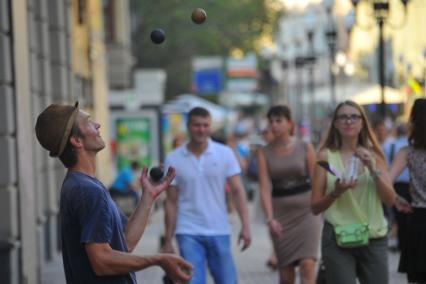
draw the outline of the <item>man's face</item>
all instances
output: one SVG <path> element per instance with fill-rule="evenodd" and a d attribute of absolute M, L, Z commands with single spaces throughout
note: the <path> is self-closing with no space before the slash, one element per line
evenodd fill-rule
<path fill-rule="evenodd" d="M 382 143 L 386 140 L 387 134 L 387 132 L 386 127 L 384 123 L 380 123 L 376 125 L 375 131 L 377 138 L 381 144 Z"/>
<path fill-rule="evenodd" d="M 206 143 L 210 135 L 211 120 L 211 116 L 192 116 L 189 122 L 188 123 L 188 131 L 190 138 L 191 141 L 197 143 Z"/>
<path fill-rule="evenodd" d="M 76 119 L 76 122 L 81 132 L 83 137 L 79 138 L 83 141 L 83 148 L 87 151 L 99 152 L 101 150 L 105 147 L 105 143 L 100 135 L 99 128 L 100 128 L 100 124 L 92 120 L 89 114 L 81 110 L 80 109 Z"/>

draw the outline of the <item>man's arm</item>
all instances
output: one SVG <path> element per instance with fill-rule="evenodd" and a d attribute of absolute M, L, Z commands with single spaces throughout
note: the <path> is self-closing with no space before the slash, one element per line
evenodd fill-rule
<path fill-rule="evenodd" d="M 138 204 L 134 212 L 129 219 L 125 227 L 125 231 L 124 232 L 126 240 L 127 245 L 129 252 L 133 251 L 133 250 L 139 241 L 145 229 L 152 205 L 159 194 L 163 191 L 168 187 L 175 176 L 175 171 L 173 167 L 169 167 L 167 174 L 160 183 L 153 185 L 147 177 L 148 169 L 145 167 L 142 174 L 141 179 L 143 190 L 141 200 Z"/>
<path fill-rule="evenodd" d="M 93 270 L 97 276 L 120 275 L 135 271 L 141 270 L 151 266 L 157 265 L 161 267 L 171 279 L 172 278 L 175 282 L 188 281 L 191 277 L 190 273 L 192 266 L 176 255 L 164 254 L 149 256 L 139 256 L 124 252 L 119 251 L 112 249 L 108 243 L 88 243 L 84 245 Z"/>
<path fill-rule="evenodd" d="M 236 174 L 238 175 L 231 176 L 229 179 L 231 186 L 233 197 L 236 203 L 236 208 L 240 218 L 242 224 L 242 228 L 239 236 L 238 243 L 243 240 L 243 246 L 241 250 L 243 251 L 249 247 L 251 243 L 251 237 L 249 223 L 249 218 L 247 206 L 247 200 L 245 190 L 242 184 L 240 174 Z"/>
<path fill-rule="evenodd" d="M 164 247 L 161 248 L 163 252 L 171 253 L 175 253 L 172 242 L 175 230 L 176 222 L 177 210 L 178 188 L 173 186 L 167 191 L 167 195 L 165 205 L 165 214 L 164 218 L 165 226 L 165 240 Z"/>

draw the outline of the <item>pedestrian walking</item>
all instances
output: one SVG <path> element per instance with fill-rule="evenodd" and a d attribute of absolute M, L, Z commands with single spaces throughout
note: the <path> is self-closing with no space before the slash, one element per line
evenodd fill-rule
<path fill-rule="evenodd" d="M 180 258 L 173 255 L 138 256 L 131 253 L 143 234 L 151 208 L 156 198 L 170 183 L 175 175 L 173 167 L 159 184 L 153 185 L 147 177 L 147 168 L 143 170 L 141 180 L 143 192 L 136 209 L 129 219 L 117 208 L 105 186 L 95 177 L 96 165 L 96 154 L 106 146 L 99 132 L 100 124 L 93 121 L 89 114 L 79 109 L 77 102 L 74 106 L 53 104 L 48 107 L 38 116 L 35 128 L 37 139 L 44 148 L 49 151 L 51 157 L 58 157 L 68 170 L 62 185 L 60 199 L 60 214 L 62 249 L 64 269 L 67 283 L 136 283 L 135 271 L 156 265 L 161 266 L 173 281 L 181 282 L 189 280 L 191 276 L 184 271 L 190 271 L 191 265 Z"/>
<path fill-rule="evenodd" d="M 407 221 L 407 214 L 400 212 L 393 206 L 390 210 L 394 219 L 393 228 L 391 226 L 391 232 L 394 236 L 395 240 L 395 246 L 390 246 L 398 249 L 396 250 L 401 250 L 404 243 L 406 243 Z M 400 150 L 408 145 L 407 132 L 407 128 L 405 123 L 399 123 L 396 128 L 396 136 L 394 140 L 386 146 L 383 150 L 388 161 L 388 164 L 391 165 L 396 155 Z M 396 193 L 403 198 L 408 202 L 411 202 L 411 197 L 409 191 L 409 172 L 406 167 L 397 177 L 392 177 L 393 185 Z M 395 232 L 392 231 L 394 228 Z"/>
<path fill-rule="evenodd" d="M 321 226 L 322 222 L 320 217 L 313 215 L 310 208 L 311 196 L 311 179 L 315 163 L 315 152 L 312 145 L 294 137 L 294 125 L 289 107 L 282 105 L 270 107 L 267 116 L 273 136 L 273 140 L 257 152 L 260 191 L 262 204 L 272 238 L 274 250 L 277 257 L 280 277 L 280 283 L 295 283 L 295 267 L 299 266 L 301 283 L 315 283 L 315 265 L 319 255 L 319 245 Z"/>
<path fill-rule="evenodd" d="M 317 164 L 313 180 L 312 209 L 315 214 L 323 213 L 325 220 L 322 235 L 322 257 L 325 264 L 326 284 L 356 283 L 356 278 L 361 284 L 368 283 L 388 284 L 388 260 L 387 241 L 388 225 L 384 213 L 382 203 L 389 206 L 393 205 L 395 200 L 395 193 L 392 187 L 383 154 L 371 128 L 370 124 L 362 108 L 353 101 L 344 101 L 336 107 L 327 137 L 318 154 L 318 159 L 331 165 L 328 172 Z"/>
<path fill-rule="evenodd" d="M 403 170 L 407 167 L 409 171 L 409 178 L 412 213 L 407 216 L 406 238 L 401 245 L 401 253 L 398 271 L 407 274 L 407 278 L 410 283 L 426 283 L 426 180 L 426 115 L 426 99 L 422 98 L 415 101 L 410 114 L 409 125 L 408 146 L 404 147 L 398 152 L 390 169 L 390 175 L 392 179 L 397 178 Z"/>
<path fill-rule="evenodd" d="M 193 276 L 190 283 L 195 284 L 206 283 L 206 265 L 208 267 L 215 283 L 237 283 L 237 275 L 235 265 L 231 254 L 230 233 L 225 195 L 225 183 L 228 178 L 242 225 L 238 240 L 243 242 L 242 250 L 248 248 L 251 242 L 246 196 L 240 175 L 241 170 L 235 155 L 230 147 L 214 141 L 210 139 L 211 129 L 211 115 L 205 108 L 195 107 L 189 112 L 187 125 L 189 137 L 189 142 L 185 143 L 167 155 L 165 162 L 165 168 L 172 167 L 176 168 L 176 177 L 172 184 L 172 188 L 167 191 L 166 208 L 166 238 L 163 252 L 174 252 L 172 240 L 175 234 L 178 243 L 180 254 L 193 265 Z"/>

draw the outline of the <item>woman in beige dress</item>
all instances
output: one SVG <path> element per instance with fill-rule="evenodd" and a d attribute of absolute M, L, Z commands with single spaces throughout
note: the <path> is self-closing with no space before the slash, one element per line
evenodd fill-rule
<path fill-rule="evenodd" d="M 305 284 L 315 283 L 315 265 L 319 252 L 320 231 L 322 223 L 321 218 L 312 214 L 310 209 L 311 191 L 310 179 L 315 165 L 315 152 L 312 145 L 293 136 L 294 124 L 291 117 L 290 109 L 286 106 L 273 106 L 267 113 L 270 128 L 274 136 L 273 140 L 257 152 L 260 190 L 262 205 L 273 240 L 274 249 L 278 259 L 280 283 L 294 283 L 295 277 L 295 267 L 299 265 L 301 282 Z"/>

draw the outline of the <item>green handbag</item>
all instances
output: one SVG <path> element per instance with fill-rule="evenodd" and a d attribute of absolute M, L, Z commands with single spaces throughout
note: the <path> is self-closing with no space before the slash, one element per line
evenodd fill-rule
<path fill-rule="evenodd" d="M 335 230 L 336 240 L 338 246 L 345 248 L 350 248 L 366 246 L 369 244 L 369 231 L 367 223 L 362 223 L 358 224 L 352 224 L 340 226 L 336 226 L 334 230 Z"/>

